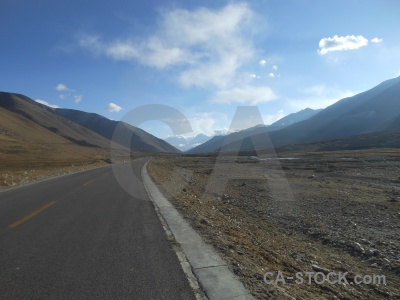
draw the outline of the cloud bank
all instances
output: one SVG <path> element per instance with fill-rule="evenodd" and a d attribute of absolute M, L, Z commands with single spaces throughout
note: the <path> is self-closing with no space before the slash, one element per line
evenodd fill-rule
<path fill-rule="evenodd" d="M 79 45 L 97 54 L 105 55 L 113 60 L 137 62 L 141 64 L 159 69 L 163 69 L 178 66 L 183 67 L 178 76 L 179 82 L 186 87 L 196 86 L 203 87 L 213 86 L 220 87 L 226 87 L 234 77 L 237 70 L 254 55 L 253 47 L 247 36 L 253 15 L 247 4 L 230 4 L 218 10 L 211 10 L 203 7 L 193 11 L 178 9 L 166 12 L 162 15 L 160 25 L 155 29 L 155 33 L 140 40 L 128 38 L 106 42 L 98 36 L 84 36 L 79 39 Z"/>
<path fill-rule="evenodd" d="M 253 31 L 255 27 L 255 15 L 247 3 L 232 3 L 218 9 L 200 8 L 194 10 L 176 9 L 162 12 L 159 22 L 151 35 L 140 37 L 128 37 L 106 41 L 102 36 L 91 35 L 81 36 L 78 40 L 80 47 L 86 49 L 95 54 L 104 56 L 117 61 L 125 61 L 139 64 L 160 70 L 173 70 L 176 81 L 184 88 L 198 87 L 212 90 L 215 94 L 211 101 L 215 103 L 225 104 L 232 103 L 259 103 L 268 101 L 273 98 L 273 91 L 268 87 L 249 86 L 247 82 L 242 82 L 243 68 L 249 63 L 254 61 L 257 52 L 253 44 Z M 266 60 L 262 60 L 258 62 L 262 67 L 267 64 Z M 233 96 L 230 101 L 227 95 Z M 260 92 L 267 92 L 261 96 Z"/>

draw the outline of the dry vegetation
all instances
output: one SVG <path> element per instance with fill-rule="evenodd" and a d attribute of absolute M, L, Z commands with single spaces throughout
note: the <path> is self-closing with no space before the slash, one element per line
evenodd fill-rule
<path fill-rule="evenodd" d="M 91 169 L 100 167 L 107 164 L 103 161 L 94 161 L 90 162 L 79 162 L 75 163 L 71 162 L 59 162 L 41 163 L 35 162 L 25 163 L 19 166 L 15 165 L 11 166 L 7 163 L 7 164 L 0 162 L 0 167 L 1 171 L 0 176 L 0 190 L 6 188 L 24 184 L 56 176 L 68 174 Z"/>
<path fill-rule="evenodd" d="M 106 165 L 106 161 L 109 156 L 109 152 L 104 149 L 94 149 L 78 146 L 70 143 L 58 144 L 38 144 L 20 141 L 16 141 L 12 139 L 7 140 L 6 137 L 0 135 L 0 190 L 6 188 L 54 176 L 66 174 L 94 168 Z"/>
<path fill-rule="evenodd" d="M 0 107 L 0 118 L 2 122 L 0 125 L 0 189 L 10 187 L 53 176 L 75 172 L 82 170 L 98 167 L 106 164 L 106 160 L 110 155 L 108 150 L 97 147 L 86 147 L 80 146 L 72 142 L 34 122 L 30 119 Z M 27 104 L 21 101 L 22 104 Z"/>
<path fill-rule="evenodd" d="M 156 158 L 151 160 L 149 167 L 150 174 L 170 200 L 206 241 L 214 247 L 257 299 L 400 299 L 400 237 L 400 152 L 396 150 L 379 150 L 375 151 L 348 151 L 325 153 L 293 154 L 294 160 L 269 159 L 260 161 L 250 158 L 221 157 L 217 159 L 206 157 Z M 281 271 L 286 276 L 295 276 L 295 272 L 349 272 L 347 276 L 348 284 L 295 284 L 294 280 L 288 280 L 286 284 L 266 285 L 262 279 L 266 271 Z M 386 275 L 387 285 L 355 285 L 353 281 L 356 274 L 363 275 Z"/>

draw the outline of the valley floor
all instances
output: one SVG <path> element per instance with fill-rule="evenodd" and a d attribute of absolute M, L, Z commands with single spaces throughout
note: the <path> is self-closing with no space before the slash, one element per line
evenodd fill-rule
<path fill-rule="evenodd" d="M 152 154 L 147 152 L 132 151 L 130 159 L 127 153 L 119 148 L 112 149 L 114 150 L 92 147 L 86 147 L 77 145 L 70 143 L 53 143 L 43 144 L 24 142 L 8 141 L 0 133 L 0 190 L 25 184 L 40 180 L 62 175 L 69 174 L 101 167 L 114 163 L 120 163 L 129 160 L 140 158 Z"/>
<path fill-rule="evenodd" d="M 64 175 L 92 169 L 108 165 L 105 161 L 91 161 L 87 162 L 57 162 L 59 163 L 52 162 L 48 163 L 42 162 L 26 162 L 22 165 L 19 165 L 1 162 L 0 163 L 1 174 L 0 175 L 0 190 L 48 178 L 56 176 Z"/>
<path fill-rule="evenodd" d="M 47 178 L 91 169 L 107 165 L 110 155 L 109 150 L 97 148 L 82 147 L 68 142 L 62 143 L 31 143 L 24 141 L 18 141 L 15 138 L 8 140 L 6 136 L 0 134 L 0 190 L 11 187 Z"/>
<path fill-rule="evenodd" d="M 173 204 L 200 234 L 224 259 L 230 268 L 241 280 L 257 299 L 400 299 L 400 150 L 387 150 L 351 151 L 299 154 L 285 154 L 286 158 L 266 157 L 260 160 L 254 157 L 167 157 L 152 158 L 149 165 L 150 174 Z M 308 276 L 303 272 L 342 273 L 347 272 L 346 281 L 336 284 L 308 284 Z M 385 275 L 386 284 L 356 284 L 356 275 L 368 276 Z M 285 278 L 294 277 L 274 284 L 266 284 L 263 277 L 266 272 L 274 272 L 267 279 L 275 280 L 277 272 L 281 272 Z M 295 275 L 299 272 L 303 273 L 304 284 L 297 284 Z"/>

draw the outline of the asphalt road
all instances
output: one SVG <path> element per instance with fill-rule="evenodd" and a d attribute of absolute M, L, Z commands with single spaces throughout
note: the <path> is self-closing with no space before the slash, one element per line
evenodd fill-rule
<path fill-rule="evenodd" d="M 140 172 L 145 160 L 117 165 L 121 175 L 132 166 L 137 178 L 124 178 L 135 192 L 135 196 L 131 196 L 121 188 L 115 179 L 111 166 L 62 177 L 6 191 L 0 193 L 0 299 L 194 299 L 193 293 L 169 242 L 141 181 Z"/>

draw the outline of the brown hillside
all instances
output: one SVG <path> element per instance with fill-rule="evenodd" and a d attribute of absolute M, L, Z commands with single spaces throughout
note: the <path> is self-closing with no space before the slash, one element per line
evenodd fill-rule
<path fill-rule="evenodd" d="M 110 148 L 110 142 L 106 139 L 88 129 L 57 115 L 50 111 L 44 106 L 39 104 L 32 100 L 24 96 L 15 94 L 0 92 L 0 106 L 25 118 L 55 134 L 78 145 L 90 147 L 106 148 Z M 48 142 L 52 143 L 57 141 L 49 140 Z M 32 134 L 35 136 L 38 134 L 34 133 Z"/>
<path fill-rule="evenodd" d="M 0 94 L 0 189 L 56 175 L 64 174 L 105 165 L 110 155 L 109 149 L 105 149 L 109 142 L 103 138 L 78 125 L 73 123 L 72 127 L 68 127 L 69 121 L 55 115 L 45 109 L 20 99 L 15 95 L 5 96 L 5 92 Z"/>

